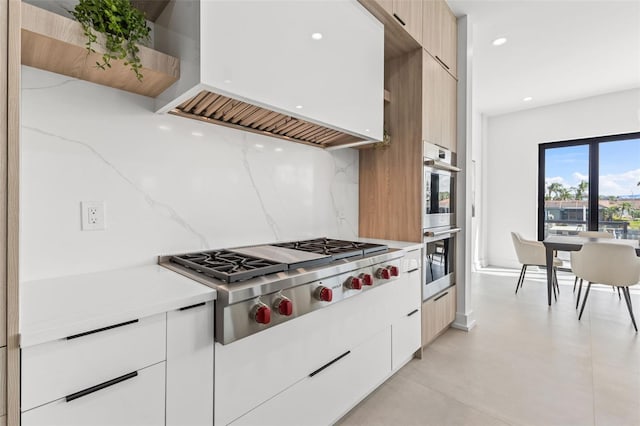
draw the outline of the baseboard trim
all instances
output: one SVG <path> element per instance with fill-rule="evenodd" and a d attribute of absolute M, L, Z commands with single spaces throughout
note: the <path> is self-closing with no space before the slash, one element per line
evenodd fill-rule
<path fill-rule="evenodd" d="M 455 321 L 451 325 L 451 327 L 460 330 L 466 331 L 468 332 L 476 326 L 476 322 L 474 317 L 473 312 L 470 312 L 466 314 L 460 313 L 456 313 L 456 317 Z"/>

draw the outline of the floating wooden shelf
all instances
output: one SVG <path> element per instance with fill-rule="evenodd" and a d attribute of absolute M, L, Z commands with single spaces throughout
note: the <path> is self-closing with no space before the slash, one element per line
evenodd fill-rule
<path fill-rule="evenodd" d="M 94 44 L 95 53 L 87 54 L 86 41 L 81 24 L 68 18 L 22 2 L 21 60 L 22 64 L 146 96 L 156 97 L 177 80 L 180 75 L 180 61 L 176 58 L 140 45 L 139 55 L 142 65 L 142 82 L 138 81 L 135 75 L 122 60 L 112 60 L 112 68 L 105 70 L 98 69 L 95 65 L 100 60 L 104 51 L 102 47 L 103 38 L 99 35 L 98 42 Z"/>

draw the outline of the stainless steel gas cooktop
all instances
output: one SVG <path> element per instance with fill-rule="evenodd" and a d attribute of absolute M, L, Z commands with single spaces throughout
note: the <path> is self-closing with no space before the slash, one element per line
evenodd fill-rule
<path fill-rule="evenodd" d="M 218 290 L 218 298 L 216 302 L 216 341 L 226 344 L 334 303 L 396 279 L 400 275 L 399 262 L 404 252 L 381 245 L 325 238 L 216 250 L 211 250 L 159 257 L 161 265 Z"/>

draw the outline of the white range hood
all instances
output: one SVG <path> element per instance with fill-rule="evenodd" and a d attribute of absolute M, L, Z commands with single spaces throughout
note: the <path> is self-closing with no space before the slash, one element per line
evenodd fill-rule
<path fill-rule="evenodd" d="M 157 98 L 157 112 L 165 112 L 326 148 L 353 146 L 381 140 L 383 136 L 384 29 L 382 25 L 355 0 L 313 1 L 307 0 L 269 1 L 172 0 L 155 22 L 154 35 L 156 48 L 181 59 L 181 79 Z"/>

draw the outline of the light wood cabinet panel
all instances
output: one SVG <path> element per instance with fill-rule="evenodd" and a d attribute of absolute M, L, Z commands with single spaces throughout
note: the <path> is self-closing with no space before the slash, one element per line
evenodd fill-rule
<path fill-rule="evenodd" d="M 440 59 L 448 66 L 448 70 L 455 78 L 457 75 L 457 18 L 449 8 L 447 4 L 443 0 L 440 12 L 442 25 Z"/>
<path fill-rule="evenodd" d="M 368 149 L 360 151 L 359 179 L 360 184 L 359 199 L 360 210 L 359 223 L 359 235 L 363 237 L 422 242 L 422 173 L 423 169 L 421 132 L 422 106 L 423 99 L 421 87 L 422 75 L 422 48 L 411 53 L 389 61 L 385 65 L 385 86 L 389 91 L 393 99 L 385 108 L 385 127 L 391 138 L 390 146 L 380 149 Z"/>
<path fill-rule="evenodd" d="M 0 416 L 6 415 L 6 390 L 7 386 L 6 379 L 6 359 L 7 361 L 6 352 L 7 348 L 3 346 L 0 350 Z"/>
<path fill-rule="evenodd" d="M 438 333 L 438 327 L 435 306 L 433 299 L 424 302 L 422 306 L 422 346 L 424 346 L 431 342 L 434 339 Z"/>
<path fill-rule="evenodd" d="M 433 341 L 436 337 L 446 330 L 451 323 L 455 320 L 456 304 L 456 287 L 452 286 L 430 299 L 424 302 L 422 306 L 422 346 L 426 345 Z"/>
<path fill-rule="evenodd" d="M 435 144 L 452 151 L 456 152 L 456 110 L 457 82 L 429 53 L 423 51 L 423 94 L 422 117 L 422 137 L 424 141 Z"/>
<path fill-rule="evenodd" d="M 443 139 L 442 134 L 443 116 L 444 112 L 442 100 L 444 94 L 442 82 L 442 77 L 443 71 L 441 67 L 433 57 L 427 53 L 423 51 L 423 61 L 422 76 L 423 82 L 422 86 L 423 90 L 422 95 L 423 99 L 422 112 L 422 139 L 427 142 L 441 146 L 448 149 L 450 148 Z"/>
<path fill-rule="evenodd" d="M 457 110 L 457 80 L 447 72 L 441 72 L 441 80 L 442 98 L 443 106 L 441 127 L 442 125 L 442 137 L 443 145 L 446 145 L 451 152 L 456 152 L 457 140 L 457 122 L 456 118 Z"/>
<path fill-rule="evenodd" d="M 5 283 L 6 282 L 3 278 L 0 283 L 0 346 L 6 346 L 7 344 L 6 333 L 7 329 L 6 316 L 6 304 L 7 302 L 6 297 L 6 293 L 7 289 Z M 0 273 L 5 272 L 6 268 L 5 257 L 0 257 Z M 4 252 L 6 247 L 2 245 L 2 249 L 0 251 Z M 0 232 L 1 235 L 5 232 Z M 1 165 L 0 168 L 4 168 Z"/>
<path fill-rule="evenodd" d="M 0 419 L 0 426 L 6 426 L 7 424 L 7 417 L 5 416 L 1 416 Z"/>
<path fill-rule="evenodd" d="M 423 10 L 423 4 L 421 0 L 393 0 L 393 13 L 397 20 L 398 19 L 405 29 L 416 41 L 421 42 L 422 38 L 423 18 L 422 20 Z"/>
<path fill-rule="evenodd" d="M 454 77 L 457 76 L 457 20 L 444 0 L 425 0 L 423 6 L 423 29 L 422 46 L 451 73 Z"/>
<path fill-rule="evenodd" d="M 440 51 L 443 25 L 441 18 L 441 0 L 424 0 L 423 5 L 423 31 L 422 46 L 430 53 L 434 56 L 438 55 Z"/>

